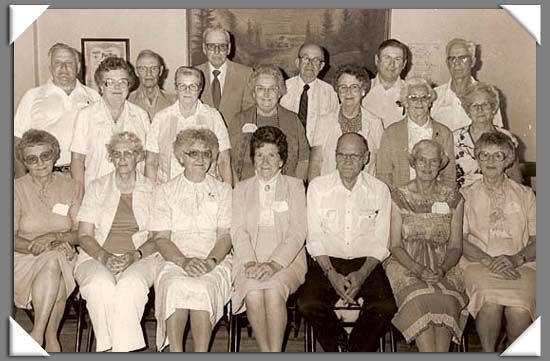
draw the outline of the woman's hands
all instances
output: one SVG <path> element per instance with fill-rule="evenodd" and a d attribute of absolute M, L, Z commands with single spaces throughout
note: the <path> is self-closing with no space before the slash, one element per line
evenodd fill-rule
<path fill-rule="evenodd" d="M 181 267 L 189 276 L 194 277 L 199 277 L 211 271 L 215 268 L 216 264 L 215 260 L 211 258 L 204 260 L 199 258 L 193 257 L 183 257 L 183 258 L 175 262 L 175 264 Z"/>
<path fill-rule="evenodd" d="M 481 264 L 488 268 L 492 272 L 500 275 L 507 279 L 515 280 L 521 277 L 520 273 L 516 269 L 517 265 L 512 256 L 505 255 L 501 255 L 496 257 L 492 257 L 488 256 L 481 259 Z"/>
<path fill-rule="evenodd" d="M 281 270 L 284 267 L 278 263 L 274 261 L 269 262 L 258 263 L 254 262 L 248 262 L 245 266 L 245 276 L 248 278 L 254 279 L 262 281 L 268 280 L 277 272 Z"/>
<path fill-rule="evenodd" d="M 425 267 L 419 272 L 418 276 L 424 281 L 429 284 L 433 284 L 438 282 L 445 277 L 446 272 L 442 267 L 438 266 L 433 270 L 430 268 Z"/>
<path fill-rule="evenodd" d="M 121 255 L 116 255 L 104 250 L 95 258 L 100 262 L 114 275 L 121 273 L 131 265 L 136 262 L 140 259 L 140 253 L 136 250 L 129 251 Z"/>
<path fill-rule="evenodd" d="M 63 254 L 68 260 L 72 260 L 76 253 L 74 246 L 64 239 L 63 233 L 48 233 L 38 237 L 31 241 L 28 247 L 29 251 L 35 256 L 36 256 L 46 251 L 55 250 Z"/>

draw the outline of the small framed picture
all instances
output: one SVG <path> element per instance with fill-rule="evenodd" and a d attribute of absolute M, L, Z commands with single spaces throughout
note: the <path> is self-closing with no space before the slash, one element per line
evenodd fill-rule
<path fill-rule="evenodd" d="M 83 59 L 82 65 L 84 77 L 84 83 L 88 86 L 96 90 L 99 90 L 98 86 L 95 82 L 94 78 L 94 74 L 101 61 L 110 56 L 117 56 L 129 61 L 129 38 L 81 38 L 81 48 Z"/>

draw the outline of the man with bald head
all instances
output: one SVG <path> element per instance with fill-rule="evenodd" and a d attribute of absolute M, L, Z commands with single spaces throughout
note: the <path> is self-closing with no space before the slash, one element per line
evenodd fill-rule
<path fill-rule="evenodd" d="M 437 97 L 431 108 L 431 114 L 432 118 L 448 127 L 452 131 L 469 125 L 471 120 L 463 108 L 460 100 L 466 89 L 478 81 L 471 75 L 476 63 L 476 46 L 473 42 L 458 38 L 450 40 L 446 47 L 446 64 L 450 74 L 451 78 L 448 82 L 435 88 Z M 499 108 L 493 119 L 493 123 L 499 127 L 503 127 L 503 119 Z"/>
<path fill-rule="evenodd" d="M 332 86 L 317 77 L 325 65 L 325 60 L 324 51 L 318 44 L 306 43 L 299 47 L 298 56 L 295 60 L 295 65 L 299 70 L 299 74 L 291 78 L 286 81 L 287 92 L 281 99 L 280 104 L 284 107 L 292 111 L 297 113 L 305 128 L 309 143 L 312 144 L 315 127 L 319 117 L 337 110 L 339 104 L 337 95 Z"/>
<path fill-rule="evenodd" d="M 221 27 L 217 26 L 205 30 L 203 34 L 203 40 L 202 49 L 208 61 L 196 67 L 203 72 L 205 80 L 204 88 L 200 98 L 204 103 L 217 109 L 222 115 L 226 124 L 229 125 L 234 115 L 255 104 L 248 86 L 248 81 L 252 73 L 252 68 L 230 61 L 227 56 L 231 53 L 231 41 L 229 32 Z"/>
<path fill-rule="evenodd" d="M 372 352 L 377 350 L 380 337 L 385 334 L 396 309 L 394 298 L 387 278 L 381 264 L 389 254 L 388 248 L 390 224 L 391 196 L 387 186 L 363 170 L 369 159 L 368 143 L 360 133 L 349 132 L 342 135 L 338 140 L 335 154 L 337 166 L 337 171 L 313 179 L 309 185 L 307 194 L 308 208 L 308 236 L 306 246 L 309 253 L 316 262 L 309 269 L 298 303 L 300 311 L 311 325 L 325 352 L 345 351 Z M 341 298 L 344 303 L 361 304 L 361 311 L 349 338 L 333 310 L 334 305 Z"/>
<path fill-rule="evenodd" d="M 162 84 L 167 72 L 164 61 L 159 54 L 151 50 L 146 49 L 139 53 L 136 60 L 136 74 L 139 79 L 139 87 L 129 95 L 128 100 L 146 110 L 149 116 L 151 122 L 157 112 L 173 104 L 177 99 L 176 95 L 168 93 L 162 88 Z"/>
<path fill-rule="evenodd" d="M 56 164 L 55 170 L 66 172 L 70 171 L 71 154 L 69 147 L 71 142 L 74 124 L 78 111 L 84 107 L 96 101 L 100 98 L 99 94 L 94 90 L 81 84 L 77 78 L 80 68 L 80 57 L 77 50 L 64 43 L 56 43 L 50 49 L 48 53 L 49 69 L 51 77 L 44 85 L 31 89 L 24 94 L 18 106 L 14 119 L 14 172 L 16 178 L 26 174 L 26 168 L 15 156 L 17 147 L 24 132 L 32 128 L 47 131 L 56 137 L 60 144 L 60 157 Z"/>

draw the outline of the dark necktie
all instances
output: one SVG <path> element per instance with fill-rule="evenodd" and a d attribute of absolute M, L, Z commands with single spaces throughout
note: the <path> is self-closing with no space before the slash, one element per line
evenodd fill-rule
<path fill-rule="evenodd" d="M 221 87 L 220 82 L 218 78 L 219 73 L 221 72 L 219 70 L 215 70 L 211 73 L 213 73 L 214 77 L 211 90 L 212 90 L 212 94 L 213 104 L 216 109 L 218 109 L 220 104 L 221 98 Z"/>
<path fill-rule="evenodd" d="M 298 116 L 304 127 L 305 129 L 306 127 L 307 118 L 308 106 L 308 95 L 307 93 L 310 87 L 308 84 L 304 84 L 303 91 L 300 98 L 299 108 L 298 112 Z"/>

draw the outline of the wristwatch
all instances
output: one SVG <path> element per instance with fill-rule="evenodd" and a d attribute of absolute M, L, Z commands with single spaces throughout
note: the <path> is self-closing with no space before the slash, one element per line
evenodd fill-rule
<path fill-rule="evenodd" d="M 525 254 L 521 253 L 517 255 L 516 260 L 516 267 L 518 267 L 526 263 L 527 262 L 527 258 Z"/>

